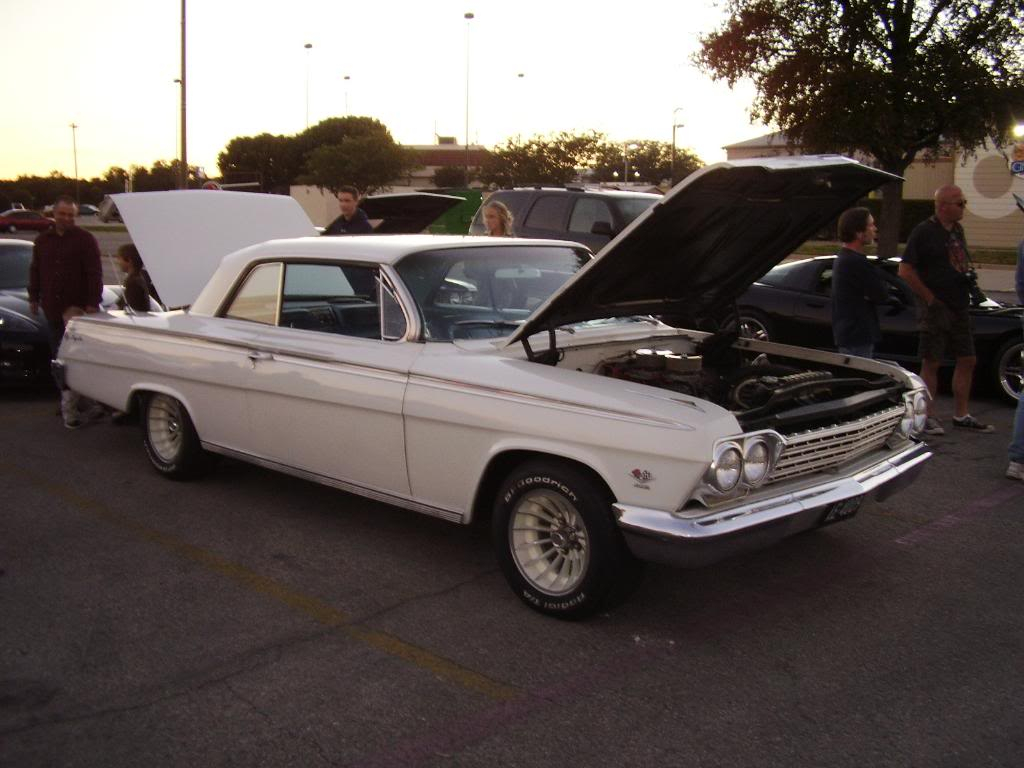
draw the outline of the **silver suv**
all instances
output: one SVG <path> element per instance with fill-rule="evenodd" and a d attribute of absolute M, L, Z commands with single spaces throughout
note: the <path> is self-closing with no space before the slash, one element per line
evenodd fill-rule
<path fill-rule="evenodd" d="M 535 187 L 495 191 L 485 202 L 500 201 L 508 207 L 514 218 L 514 231 L 517 236 L 575 241 L 582 243 L 596 253 L 602 248 L 640 214 L 663 197 L 657 194 L 600 189 Z M 482 206 L 473 218 L 468 234 L 485 234 Z"/>

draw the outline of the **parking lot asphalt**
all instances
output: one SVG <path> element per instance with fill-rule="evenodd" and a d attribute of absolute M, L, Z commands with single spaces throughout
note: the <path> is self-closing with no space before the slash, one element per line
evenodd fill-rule
<path fill-rule="evenodd" d="M 651 566 L 640 589 L 625 604 L 584 623 L 565 623 L 534 614 L 509 591 L 498 570 L 484 529 L 459 527 L 226 459 L 200 482 L 170 482 L 148 468 L 138 427 L 98 423 L 70 433 L 61 426 L 52 393 L 0 393 L 0 477 L 4 500 L 0 523 L 0 766 L 531 766 L 553 762 L 581 765 L 778 766 L 1017 766 L 1024 751 L 1022 537 L 1024 533 L 1024 484 L 1002 477 L 1013 410 L 994 400 L 977 400 L 973 412 L 998 426 L 995 435 L 952 434 L 932 440 L 935 454 L 914 486 L 882 503 L 868 504 L 850 521 L 788 540 L 771 549 L 692 572 Z M 938 414 L 948 417 L 952 402 L 942 395 Z"/>

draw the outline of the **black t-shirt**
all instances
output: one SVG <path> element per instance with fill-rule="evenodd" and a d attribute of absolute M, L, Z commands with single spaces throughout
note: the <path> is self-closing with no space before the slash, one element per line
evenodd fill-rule
<path fill-rule="evenodd" d="M 326 229 L 322 234 L 326 235 L 367 234 L 373 233 L 373 228 L 365 212 L 361 209 L 357 208 L 351 220 L 346 220 L 343 215 L 339 215 Z"/>
<path fill-rule="evenodd" d="M 878 267 L 872 265 L 863 254 L 844 247 L 840 249 L 833 268 L 832 277 L 833 335 L 837 346 L 859 346 L 878 342 L 882 339 L 875 305 L 886 302 L 888 291 Z"/>
<path fill-rule="evenodd" d="M 951 308 L 964 309 L 970 306 L 970 282 L 965 274 L 969 268 L 969 259 L 963 228 L 956 222 L 949 231 L 933 216 L 916 226 L 910 234 L 902 260 L 915 268 L 922 281 L 935 295 L 942 302 Z"/>

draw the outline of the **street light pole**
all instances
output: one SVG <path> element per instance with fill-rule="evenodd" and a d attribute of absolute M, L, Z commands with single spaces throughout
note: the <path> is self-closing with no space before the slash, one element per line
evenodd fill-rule
<path fill-rule="evenodd" d="M 312 47 L 312 43 L 305 43 L 304 47 L 306 51 L 306 68 L 305 91 L 305 126 L 307 130 L 309 126 L 309 87 L 310 73 L 309 52 Z"/>
<path fill-rule="evenodd" d="M 676 181 L 675 171 L 676 153 L 676 127 L 683 127 L 683 124 L 676 122 L 676 115 L 682 108 L 678 107 L 673 110 L 672 140 L 671 153 L 670 180 L 670 186 L 674 188 Z"/>
<path fill-rule="evenodd" d="M 349 114 L 349 101 L 348 84 L 350 80 L 350 75 L 344 75 L 343 79 L 345 83 L 344 97 L 345 115 L 348 116 Z"/>
<path fill-rule="evenodd" d="M 73 122 L 70 125 L 72 130 L 73 142 L 73 158 L 74 166 L 75 188 L 75 195 L 76 203 L 79 203 L 79 182 L 77 160 L 77 149 L 76 134 L 77 124 Z"/>
<path fill-rule="evenodd" d="M 638 145 L 634 143 L 629 143 L 623 142 L 624 166 L 624 174 L 623 178 L 625 184 L 629 184 L 628 150 L 637 149 Z"/>
<path fill-rule="evenodd" d="M 466 79 L 465 84 L 465 158 L 464 179 L 465 185 L 468 189 L 470 180 L 470 150 L 469 117 L 470 77 L 470 21 L 476 17 L 473 12 L 467 12 L 463 14 L 466 21 L 466 52 L 465 75 Z"/>
<path fill-rule="evenodd" d="M 179 189 L 187 189 L 188 180 L 186 114 L 186 0 L 181 0 L 181 49 L 180 56 L 181 60 L 180 83 L 180 118 L 181 122 L 179 184 Z"/>

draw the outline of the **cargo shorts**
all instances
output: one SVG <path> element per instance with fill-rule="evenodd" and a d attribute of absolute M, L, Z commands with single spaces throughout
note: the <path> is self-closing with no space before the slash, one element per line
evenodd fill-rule
<path fill-rule="evenodd" d="M 967 308 L 955 309 L 937 301 L 919 311 L 919 356 L 924 359 L 941 361 L 950 358 L 973 357 L 975 353 L 973 334 L 973 322 Z"/>

